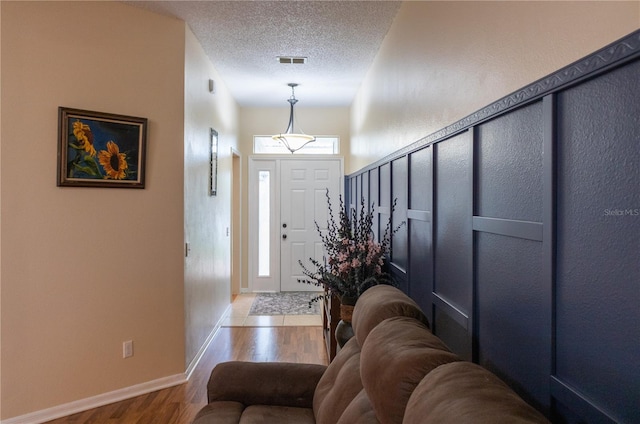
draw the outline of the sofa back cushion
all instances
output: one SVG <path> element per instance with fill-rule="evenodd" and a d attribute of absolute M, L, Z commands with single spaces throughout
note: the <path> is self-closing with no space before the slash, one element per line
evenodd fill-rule
<path fill-rule="evenodd" d="M 355 336 L 362 347 L 370 331 L 380 323 L 388 318 L 400 316 L 411 317 L 416 319 L 428 327 L 428 321 L 426 316 L 415 302 L 400 290 L 394 287 L 387 285 L 377 285 L 366 290 L 359 298 L 354 308 L 352 324 Z"/>
<path fill-rule="evenodd" d="M 443 365 L 429 373 L 414 390 L 407 405 L 403 424 L 515 424 L 548 423 L 545 417 L 526 403 L 501 380 L 479 365 L 468 362 L 457 362 Z"/>
<path fill-rule="evenodd" d="M 317 424 L 335 424 L 348 405 L 358 394 L 362 389 L 362 384 L 360 376 L 360 359 L 361 349 L 356 339 L 352 337 L 344 346 L 329 365 L 318 383 L 313 398 L 313 409 Z"/>
<path fill-rule="evenodd" d="M 451 353 L 440 339 L 433 335 L 424 324 L 412 318 L 402 317 L 388 318 L 371 330 L 363 345 L 360 360 L 360 371 L 363 386 L 379 421 L 383 424 L 401 424 L 407 403 L 413 391 L 426 374 L 441 365 L 460 360 L 455 354 Z"/>

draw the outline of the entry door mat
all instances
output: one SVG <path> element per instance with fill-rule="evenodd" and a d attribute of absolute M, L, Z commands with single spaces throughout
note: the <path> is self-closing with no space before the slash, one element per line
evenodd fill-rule
<path fill-rule="evenodd" d="M 320 311 L 321 301 L 312 302 L 310 309 L 309 302 L 312 298 L 316 297 L 321 293 L 313 292 L 281 292 L 277 293 L 258 293 L 255 297 L 248 315 L 319 315 Z"/>

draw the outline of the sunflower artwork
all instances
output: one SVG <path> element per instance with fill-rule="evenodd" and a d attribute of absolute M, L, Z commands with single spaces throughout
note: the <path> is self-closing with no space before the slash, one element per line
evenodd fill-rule
<path fill-rule="evenodd" d="M 144 166 L 145 160 L 147 119 L 135 117 L 59 107 L 58 186 L 144 188 Z"/>

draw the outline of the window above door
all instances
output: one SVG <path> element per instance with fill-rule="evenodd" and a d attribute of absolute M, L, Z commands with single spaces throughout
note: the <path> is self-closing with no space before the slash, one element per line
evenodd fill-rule
<path fill-rule="evenodd" d="M 319 154 L 324 155 L 339 154 L 339 137 L 335 136 L 316 136 L 316 141 L 308 144 L 299 150 L 297 150 L 294 154 L 298 155 L 303 154 Z M 271 136 L 254 136 L 253 153 L 256 154 L 291 154 L 280 142 L 273 140 Z"/>

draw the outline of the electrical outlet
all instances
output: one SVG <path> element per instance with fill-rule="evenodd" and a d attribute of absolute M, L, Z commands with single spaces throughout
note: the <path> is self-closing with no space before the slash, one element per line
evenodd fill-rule
<path fill-rule="evenodd" d="M 131 340 L 123 342 L 123 358 L 128 358 L 133 356 L 133 342 L 134 341 Z"/>

